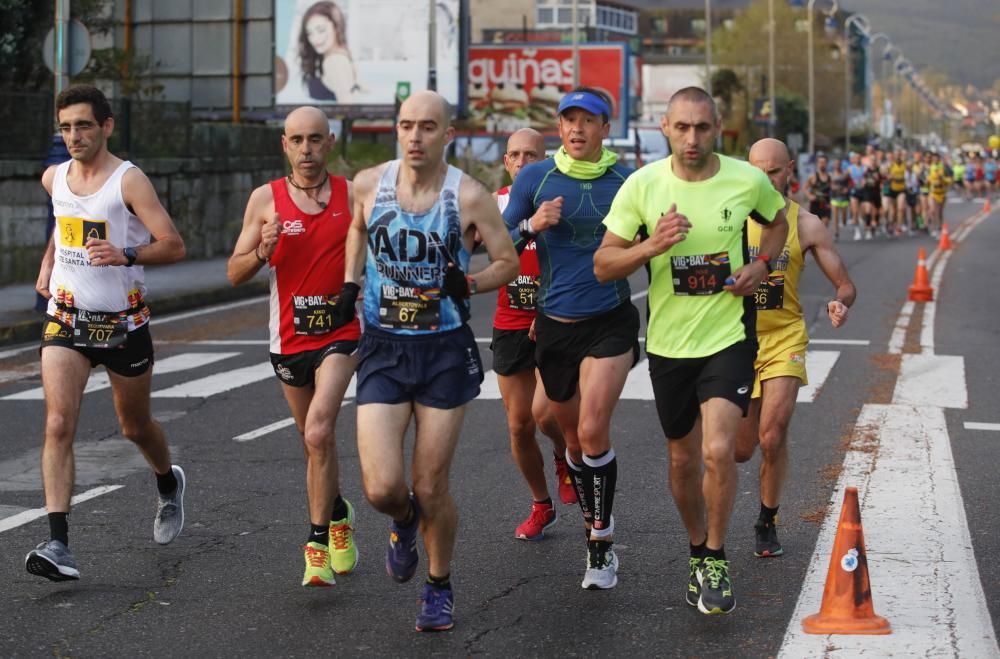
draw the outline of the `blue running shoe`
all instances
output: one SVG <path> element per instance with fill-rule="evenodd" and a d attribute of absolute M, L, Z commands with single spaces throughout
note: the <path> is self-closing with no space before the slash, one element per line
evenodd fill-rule
<path fill-rule="evenodd" d="M 390 526 L 390 536 L 389 543 L 386 553 L 386 568 L 389 575 L 399 583 L 403 583 L 411 579 L 415 573 L 419 560 L 416 542 L 419 525 L 420 509 L 415 497 L 411 493 L 410 500 L 413 510 L 413 521 L 407 528 L 400 527 L 393 521 Z"/>
<path fill-rule="evenodd" d="M 421 604 L 421 609 L 416 619 L 416 631 L 421 632 L 450 630 L 454 625 L 453 619 L 454 601 L 452 588 L 440 588 L 425 583 L 420 600 Z"/>

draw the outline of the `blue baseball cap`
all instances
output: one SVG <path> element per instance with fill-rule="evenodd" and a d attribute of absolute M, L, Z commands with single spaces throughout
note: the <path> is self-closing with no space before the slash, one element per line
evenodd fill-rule
<path fill-rule="evenodd" d="M 578 91 L 574 91 L 565 95 L 559 103 L 558 110 L 560 114 L 566 110 L 572 108 L 579 108 L 596 115 L 603 115 L 610 118 L 611 112 L 606 102 L 599 96 L 590 92 Z"/>

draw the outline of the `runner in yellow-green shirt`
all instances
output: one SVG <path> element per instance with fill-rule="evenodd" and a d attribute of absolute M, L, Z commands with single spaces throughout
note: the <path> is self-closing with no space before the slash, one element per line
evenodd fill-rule
<path fill-rule="evenodd" d="M 819 268 L 835 288 L 834 298 L 827 303 L 827 313 L 834 328 L 840 327 L 848 319 L 848 309 L 855 301 L 856 289 L 826 227 L 820 218 L 788 199 L 786 209 L 789 231 L 784 248 L 774 263 L 774 272 L 756 294 L 758 352 L 755 364 L 756 377 L 750 411 L 741 424 L 736 445 L 736 462 L 745 462 L 751 458 L 758 443 L 761 447 L 760 484 L 760 513 L 755 526 L 755 556 L 768 557 L 781 555 L 783 550 L 777 538 L 775 522 L 788 465 L 787 433 L 800 386 L 807 383 L 806 367 L 808 335 L 799 298 L 798 288 L 806 253 L 811 252 Z M 749 155 L 750 164 L 763 170 L 777 191 L 786 191 L 795 164 L 782 141 L 768 138 L 754 144 Z M 759 249 L 762 233 L 751 223 L 748 233 L 749 252 L 752 256 Z"/>
<path fill-rule="evenodd" d="M 691 554 L 687 601 L 705 613 L 729 613 L 736 605 L 723 546 L 736 491 L 737 477 L 734 450 L 738 427 L 749 406 L 756 346 L 753 293 L 770 271 L 769 260 L 779 255 L 788 232 L 783 200 L 762 172 L 746 163 L 712 152 L 722 124 L 715 103 L 705 91 L 691 86 L 673 95 L 661 123 L 674 155 L 638 170 L 622 185 L 604 222 L 608 230 L 594 259 L 595 273 L 600 281 L 621 280 L 648 263 L 651 269 L 646 347 L 657 410 L 669 446 L 671 489 L 689 536 Z M 743 231 L 748 217 L 764 225 L 762 257 L 750 263 Z M 643 228 L 650 238 L 640 242 L 634 240 Z"/>

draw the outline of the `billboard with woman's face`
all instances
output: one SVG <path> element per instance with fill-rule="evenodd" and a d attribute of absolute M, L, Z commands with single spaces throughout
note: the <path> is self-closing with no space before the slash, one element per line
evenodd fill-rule
<path fill-rule="evenodd" d="M 410 82 L 412 90 L 426 89 L 428 79 L 430 3 L 411 0 L 275 0 L 275 105 L 393 105 L 397 82 Z M 459 102 L 460 0 L 436 0 L 436 22 L 437 88 L 453 105 Z"/>

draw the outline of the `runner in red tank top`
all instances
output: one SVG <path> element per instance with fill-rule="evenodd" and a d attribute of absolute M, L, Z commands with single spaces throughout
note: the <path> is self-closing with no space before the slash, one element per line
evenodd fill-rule
<path fill-rule="evenodd" d="M 270 358 L 299 432 L 303 435 L 307 462 L 306 482 L 311 528 L 305 550 L 305 573 L 302 586 L 334 586 L 336 573 L 349 573 L 358 562 L 353 536 L 354 507 L 341 497 L 334 430 L 340 406 L 357 364 L 354 354 L 361 331 L 357 320 L 337 327 L 331 312 L 344 281 L 344 247 L 351 216 L 352 191 L 350 182 L 326 172 L 326 157 L 335 142 L 326 117 L 318 108 L 302 107 L 288 114 L 281 142 L 292 169 L 291 175 L 254 189 L 248 203 L 241 232 L 228 266 L 228 277 L 235 286 L 250 279 L 267 263 L 270 276 Z"/>
<path fill-rule="evenodd" d="M 515 538 L 538 541 L 544 537 L 544 530 L 556 522 L 557 515 L 548 492 L 544 471 L 544 460 L 535 437 L 536 424 L 552 440 L 560 499 L 565 504 L 576 504 L 575 489 L 569 476 L 565 456 L 565 445 L 558 425 L 551 413 L 543 387 L 537 385 L 534 355 L 535 347 L 532 331 L 535 315 L 535 296 L 538 288 L 540 272 L 534 242 L 528 243 L 520 257 L 520 270 L 517 278 L 499 290 L 491 347 L 494 354 L 493 366 L 507 413 L 512 455 L 532 493 L 533 503 L 530 515 L 515 531 Z M 541 134 L 531 129 L 521 129 L 510 136 L 504 158 L 505 166 L 513 181 L 523 165 L 545 158 L 544 140 Z M 505 187 L 497 191 L 496 198 L 502 213 L 508 201 L 509 188 Z"/>

